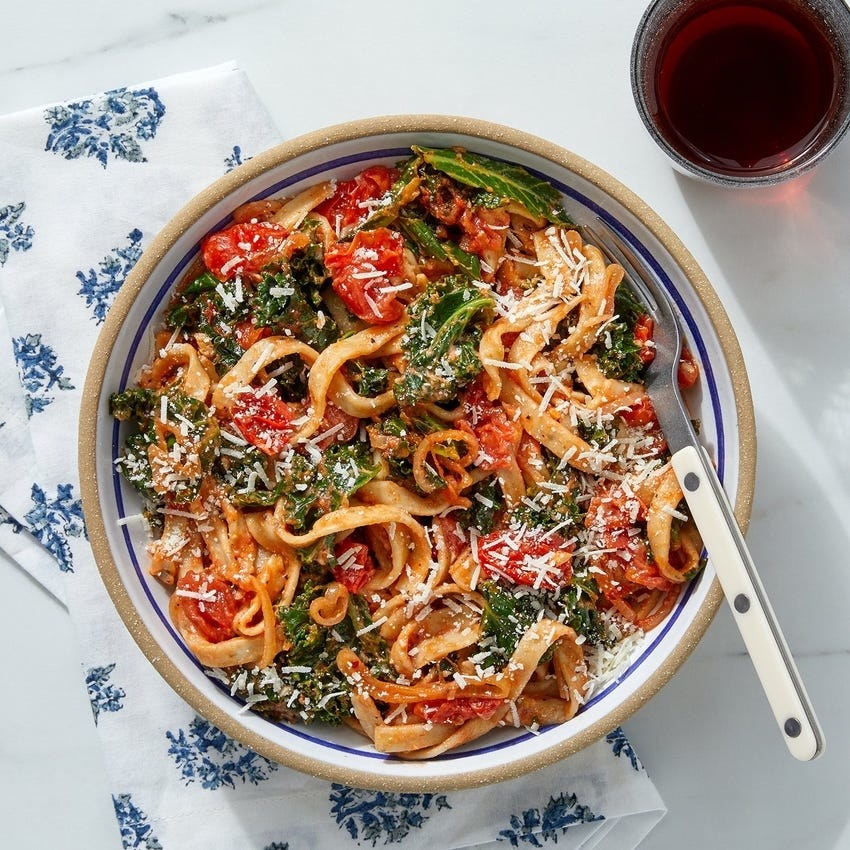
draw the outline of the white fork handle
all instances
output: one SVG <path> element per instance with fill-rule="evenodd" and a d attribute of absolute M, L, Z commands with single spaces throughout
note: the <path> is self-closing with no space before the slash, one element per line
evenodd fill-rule
<path fill-rule="evenodd" d="M 807 762 L 819 755 L 823 747 L 823 736 L 813 709 L 724 491 L 708 458 L 694 446 L 688 446 L 673 454 L 672 465 L 702 539 L 771 708 L 791 755 Z"/>

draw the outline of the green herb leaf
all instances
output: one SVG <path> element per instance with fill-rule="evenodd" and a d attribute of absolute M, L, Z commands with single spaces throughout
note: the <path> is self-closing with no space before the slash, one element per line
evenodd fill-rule
<path fill-rule="evenodd" d="M 424 256 L 451 262 L 458 270 L 473 279 L 481 279 L 481 268 L 479 258 L 475 255 L 465 251 L 449 240 L 441 240 L 426 222 L 421 218 L 412 214 L 404 213 L 399 220 L 400 227 Z"/>
<path fill-rule="evenodd" d="M 554 224 L 569 226 L 574 224 L 563 209 L 560 193 L 548 183 L 536 177 L 520 166 L 499 161 L 470 152 L 451 149 L 434 149 L 414 146 L 413 150 L 429 165 L 465 185 L 483 190 L 489 194 L 519 202 L 533 215 L 542 217 Z"/>
<path fill-rule="evenodd" d="M 319 281 L 324 282 L 324 269 L 314 251 L 308 249 L 297 257 L 293 256 L 294 265 L 287 270 L 265 272 L 251 300 L 256 324 L 260 327 L 268 327 L 276 334 L 288 334 L 321 351 L 339 338 L 339 329 L 324 306 L 318 289 Z M 300 278 L 293 274 L 293 268 L 299 272 Z M 321 271 L 315 266 L 317 261 Z"/>
<path fill-rule="evenodd" d="M 503 505 L 503 497 L 497 476 L 491 476 L 476 483 L 468 492 L 472 503 L 471 507 L 459 515 L 461 526 L 467 529 L 474 526 L 480 534 L 487 534 L 494 530 L 496 517 Z"/>
<path fill-rule="evenodd" d="M 635 330 L 638 320 L 647 313 L 644 305 L 638 301 L 627 285 L 620 285 L 615 292 L 615 320 L 606 325 L 605 332 L 592 347 L 591 352 L 596 355 L 598 366 L 605 377 L 630 382 L 639 382 L 643 376 L 646 366 L 641 357 L 642 346 L 636 341 Z"/>
<path fill-rule="evenodd" d="M 274 489 L 281 502 L 287 523 L 293 530 L 299 533 L 309 530 L 321 515 L 337 509 L 363 485 L 374 478 L 380 472 L 380 466 L 372 462 L 371 454 L 366 443 L 359 442 L 351 444 L 333 444 L 323 452 L 320 460 L 315 464 L 304 455 L 293 452 L 289 460 L 287 470 Z"/>
<path fill-rule="evenodd" d="M 492 298 L 483 294 L 464 277 L 449 276 L 429 285 L 408 307 L 408 325 L 400 344 L 407 356 L 408 365 L 402 378 L 394 384 L 393 391 L 400 405 L 411 406 L 419 403 L 448 401 L 455 397 L 459 389 L 473 380 L 482 368 L 477 352 L 481 330 L 471 324 L 476 314 L 493 306 Z"/>

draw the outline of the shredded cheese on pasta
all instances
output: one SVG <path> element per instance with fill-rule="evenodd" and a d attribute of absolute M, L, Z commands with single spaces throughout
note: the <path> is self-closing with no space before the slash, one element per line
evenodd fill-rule
<path fill-rule="evenodd" d="M 151 572 L 173 589 L 169 616 L 200 663 L 250 709 L 280 720 L 345 722 L 369 737 L 378 750 L 406 758 L 430 758 L 504 726 L 538 729 L 568 720 L 630 661 L 644 634 L 661 622 L 700 563 L 701 545 L 684 505 L 651 404 L 640 381 L 605 367 L 613 354 L 652 359 L 651 333 L 638 337 L 639 316 L 617 312 L 624 273 L 563 220 L 547 221 L 514 198 L 485 195 L 420 155 L 396 169 L 369 169 L 351 180 L 318 184 L 292 199 L 273 199 L 235 211 L 234 224 L 204 242 L 201 268 L 182 282 L 136 388 L 113 398 L 115 413 L 137 423 L 117 468 L 144 494 L 156 534 L 149 547 Z"/>

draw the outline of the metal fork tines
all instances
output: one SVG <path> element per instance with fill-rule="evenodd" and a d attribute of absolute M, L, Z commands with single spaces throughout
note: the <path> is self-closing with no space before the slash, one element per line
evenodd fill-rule
<path fill-rule="evenodd" d="M 671 452 L 670 462 L 716 573 L 787 746 L 796 759 L 811 760 L 823 750 L 823 737 L 814 711 L 723 488 L 707 453 L 699 443 L 678 388 L 678 370 L 683 337 L 671 298 L 626 243 L 598 219 L 592 226 L 582 228 L 588 240 L 612 261 L 620 264 L 628 274 L 628 283 L 644 303 L 654 322 L 653 336 L 655 356 L 646 373 L 645 387 Z"/>
<path fill-rule="evenodd" d="M 670 443 L 682 446 L 698 442 L 689 415 L 679 391 L 678 373 L 683 341 L 672 300 L 660 284 L 656 284 L 650 275 L 640 271 L 640 262 L 628 246 L 600 221 L 592 227 L 586 225 L 582 228 L 590 243 L 595 245 L 612 262 L 620 264 L 627 274 L 626 283 L 643 302 L 654 324 L 652 342 L 655 356 L 647 368 L 644 379 L 647 392 L 656 407 L 663 412 L 674 408 L 676 414 L 661 424 Z"/>

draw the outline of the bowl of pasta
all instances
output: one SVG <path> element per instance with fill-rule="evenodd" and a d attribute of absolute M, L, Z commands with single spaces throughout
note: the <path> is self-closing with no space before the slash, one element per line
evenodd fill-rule
<path fill-rule="evenodd" d="M 653 355 L 651 323 L 621 266 L 607 261 L 582 229 L 598 218 L 614 229 L 673 296 L 687 337 L 679 382 L 742 525 L 748 520 L 754 477 L 753 414 L 746 373 L 731 325 L 707 280 L 672 231 L 630 191 L 590 163 L 550 143 L 508 128 L 461 118 L 410 115 L 355 122 L 301 137 L 257 156 L 220 179 L 182 209 L 148 248 L 122 288 L 98 339 L 86 385 L 81 424 L 80 466 L 88 532 L 104 582 L 129 631 L 160 673 L 201 715 L 263 755 L 305 772 L 353 785 L 391 789 L 448 789 L 505 780 L 569 755 L 614 729 L 664 684 L 696 645 L 720 603 L 721 592 L 670 471 L 668 448 L 641 380 Z"/>

